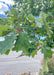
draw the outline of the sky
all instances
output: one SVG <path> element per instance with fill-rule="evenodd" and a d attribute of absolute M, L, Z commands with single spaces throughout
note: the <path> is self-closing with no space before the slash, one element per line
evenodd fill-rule
<path fill-rule="evenodd" d="M 2 18 L 7 18 L 7 17 L 4 12 L 4 11 L 8 11 L 6 10 L 10 11 L 11 6 L 9 5 L 14 5 L 14 1 L 12 0 L 0 0 L 0 16 L 2 16 Z M 35 19 L 39 18 L 37 17 L 36 15 Z"/>
<path fill-rule="evenodd" d="M 8 11 L 6 10 L 10 11 L 10 7 L 11 9 L 10 5 L 14 5 L 14 4 L 13 0 L 0 0 L 0 16 L 7 18 L 6 17 L 4 11 Z"/>

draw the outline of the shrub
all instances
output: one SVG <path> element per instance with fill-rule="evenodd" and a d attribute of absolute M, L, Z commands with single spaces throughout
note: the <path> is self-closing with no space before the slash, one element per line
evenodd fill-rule
<path fill-rule="evenodd" d="M 49 71 L 50 73 L 54 73 L 54 59 L 52 59 L 54 58 L 50 59 L 48 63 Z"/>

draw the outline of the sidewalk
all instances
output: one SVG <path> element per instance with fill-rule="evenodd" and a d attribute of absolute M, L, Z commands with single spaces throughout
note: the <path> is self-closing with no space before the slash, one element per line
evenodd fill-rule
<path fill-rule="evenodd" d="M 22 57 L 16 58 L 20 54 L 20 52 L 19 53 L 16 53 L 16 52 L 10 52 L 10 54 L 7 56 L 6 55 L 0 55 L 0 75 L 5 75 L 5 73 L 9 73 L 9 72 L 12 72 L 12 75 L 18 75 L 18 73 L 28 72 L 29 69 L 31 71 L 31 73 L 35 73 L 38 72 L 40 68 L 42 68 L 42 66 L 41 66 L 41 59 L 43 56 L 42 54 L 40 54 L 40 52 L 33 58 L 31 57 L 22 56 Z M 39 54 L 39 55 L 38 54 Z M 37 55 L 38 55 L 38 56 Z M 39 57 L 38 56 L 39 56 Z"/>

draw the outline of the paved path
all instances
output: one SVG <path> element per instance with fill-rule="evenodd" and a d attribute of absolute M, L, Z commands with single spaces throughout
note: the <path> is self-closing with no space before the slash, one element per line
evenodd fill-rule
<path fill-rule="evenodd" d="M 40 68 L 42 67 L 40 61 L 41 63 L 41 60 L 43 56 L 39 51 L 37 55 L 37 56 L 33 57 L 35 58 L 29 57 L 31 58 L 24 56 L 16 58 L 19 54 L 20 55 L 21 52 L 18 53 L 14 52 L 11 51 L 9 55 L 8 56 L 4 55 L 0 55 L 0 75 L 5 75 L 5 73 L 12 72 L 13 74 L 14 75 L 18 75 L 18 73 L 28 72 L 29 69 L 32 73 L 39 71 Z M 38 55 L 38 54 L 39 54 L 40 55 Z"/>

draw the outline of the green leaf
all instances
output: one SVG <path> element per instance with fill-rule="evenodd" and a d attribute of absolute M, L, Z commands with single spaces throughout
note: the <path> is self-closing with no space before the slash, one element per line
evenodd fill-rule
<path fill-rule="evenodd" d="M 46 58 L 49 57 L 47 58 L 52 58 L 53 51 L 52 51 L 50 47 L 44 46 L 42 48 L 42 53 L 44 53 L 44 57 Z"/>
<path fill-rule="evenodd" d="M 4 53 L 7 55 L 9 54 L 10 50 L 8 50 Z"/>
<path fill-rule="evenodd" d="M 37 54 L 37 51 L 36 50 L 32 52 L 32 57 L 36 56 L 34 55 Z"/>
<path fill-rule="evenodd" d="M 44 59 L 43 65 L 43 69 L 40 70 L 40 75 L 44 75 L 44 73 L 49 71 L 48 65 L 47 62 L 48 64 L 48 59 Z"/>
<path fill-rule="evenodd" d="M 16 40 L 16 35 L 15 34 L 11 34 L 11 36 L 6 36 L 4 41 L 0 42 L 0 53 L 2 54 L 6 53 L 9 49 L 12 49 L 15 38 Z"/>
<path fill-rule="evenodd" d="M 4 36 L 13 31 L 13 27 L 11 27 L 7 25 L 0 25 L 0 36 Z"/>
<path fill-rule="evenodd" d="M 47 65 L 48 61 L 47 59 L 44 59 L 43 68 L 43 72 L 48 72 L 49 71 L 48 67 L 48 63 Z"/>
<path fill-rule="evenodd" d="M 35 21 L 35 19 L 33 15 L 28 15 L 28 20 L 33 21 Z"/>
<path fill-rule="evenodd" d="M 17 51 L 15 52 L 17 52 L 21 50 L 24 52 L 27 52 L 29 47 L 32 45 L 29 43 L 29 36 L 28 38 L 27 34 L 23 33 L 20 33 L 17 37 L 15 45 L 16 46 L 12 49 Z"/>

